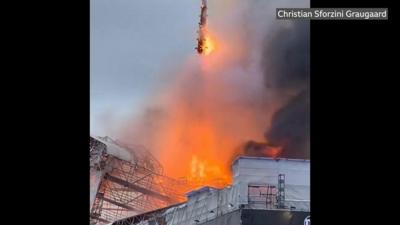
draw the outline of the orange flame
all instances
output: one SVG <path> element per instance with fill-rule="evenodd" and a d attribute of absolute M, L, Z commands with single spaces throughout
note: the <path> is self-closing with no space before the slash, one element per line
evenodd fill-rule
<path fill-rule="evenodd" d="M 242 98 L 237 93 L 243 91 L 251 93 L 253 90 L 264 89 L 262 82 L 256 82 L 260 87 L 254 84 L 254 74 L 243 75 L 242 82 L 236 82 L 232 83 L 232 79 L 226 79 L 226 75 L 231 77 L 230 68 L 243 62 L 247 55 L 246 43 L 237 36 L 225 35 L 219 30 L 213 30 L 205 29 L 205 48 L 199 63 L 199 57 L 190 58 L 188 64 L 177 74 L 176 81 L 166 92 L 161 92 L 157 104 L 165 109 L 159 122 L 151 121 L 138 129 L 139 141 L 155 151 L 157 156 L 164 168 L 165 174 L 174 178 L 184 178 L 197 186 L 206 186 L 221 187 L 232 183 L 231 164 L 241 145 L 249 140 L 265 140 L 263 134 L 275 106 L 271 104 L 266 105 L 263 99 L 256 99 L 250 103 L 242 103 Z M 280 152 L 274 150 L 265 154 L 276 155 Z M 151 131 L 146 133 L 147 128 Z"/>
<path fill-rule="evenodd" d="M 279 157 L 279 156 L 282 152 L 283 148 L 282 146 L 277 146 L 279 147 L 268 147 L 264 148 L 264 150 L 262 152 L 265 156 L 274 158 Z"/>
<path fill-rule="evenodd" d="M 205 38 L 204 49 L 204 54 L 207 55 L 208 55 L 214 51 L 215 47 L 215 41 L 207 31 L 207 33 Z"/>
<path fill-rule="evenodd" d="M 191 161 L 191 172 L 188 178 L 189 181 L 200 186 L 205 184 L 213 186 L 220 187 L 227 185 L 230 181 L 230 175 L 225 171 L 223 169 L 218 163 L 211 161 L 209 157 L 200 159 L 197 155 L 193 155 Z"/>

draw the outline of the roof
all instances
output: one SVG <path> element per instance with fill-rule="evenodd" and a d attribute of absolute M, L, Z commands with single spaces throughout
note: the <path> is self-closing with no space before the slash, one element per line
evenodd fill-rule
<path fill-rule="evenodd" d="M 231 165 L 232 165 L 236 164 L 238 160 L 243 159 L 263 160 L 267 160 L 282 161 L 291 161 L 306 162 L 310 162 L 310 160 L 308 159 L 300 159 L 282 158 L 278 158 L 266 157 L 262 157 L 244 156 L 239 156 L 237 157 L 236 157 L 234 161 L 233 161 Z"/>
<path fill-rule="evenodd" d="M 201 193 L 207 192 L 211 190 L 219 190 L 217 189 L 209 186 L 205 186 L 203 187 L 202 187 L 198 189 L 191 191 L 186 194 L 187 197 L 189 198 Z"/>
<path fill-rule="evenodd" d="M 159 214 L 163 213 L 167 210 L 174 207 L 185 204 L 185 202 L 181 203 L 179 203 L 167 206 L 167 207 L 162 208 L 147 212 L 146 212 L 132 216 L 131 216 L 117 220 L 111 223 L 112 224 L 118 224 L 119 221 L 128 221 L 134 223 L 141 222 L 139 221 L 146 220 L 153 217 L 154 214 Z"/>

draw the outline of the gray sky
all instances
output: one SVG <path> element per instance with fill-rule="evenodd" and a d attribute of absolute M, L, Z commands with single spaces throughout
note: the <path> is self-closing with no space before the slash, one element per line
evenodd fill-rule
<path fill-rule="evenodd" d="M 91 0 L 90 13 L 90 37 L 90 111 L 90 130 L 92 135 L 107 135 L 108 131 L 103 126 L 103 121 L 121 117 L 141 110 L 143 101 L 159 86 L 171 79 L 172 75 L 162 71 L 171 67 L 175 63 L 185 59 L 189 55 L 194 54 L 195 43 L 200 4 L 200 0 Z"/>

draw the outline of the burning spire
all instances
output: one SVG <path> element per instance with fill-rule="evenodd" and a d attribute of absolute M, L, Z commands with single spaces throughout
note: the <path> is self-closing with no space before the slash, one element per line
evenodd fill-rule
<path fill-rule="evenodd" d="M 201 10 L 199 26 L 198 35 L 197 41 L 198 41 L 197 47 L 195 48 L 199 54 L 201 54 L 208 55 L 213 49 L 213 45 L 208 34 L 207 25 L 207 2 L 206 0 L 202 0 Z"/>

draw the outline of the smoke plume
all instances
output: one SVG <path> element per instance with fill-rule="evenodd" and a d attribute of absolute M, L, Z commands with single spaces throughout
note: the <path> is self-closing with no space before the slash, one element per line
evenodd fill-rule
<path fill-rule="evenodd" d="M 133 116 L 121 124 L 121 131 L 118 138 L 127 143 L 142 144 L 151 149 L 163 165 L 167 174 L 174 177 L 195 177 L 207 182 L 219 177 L 228 183 L 231 179 L 229 167 L 233 157 L 239 153 L 254 156 L 280 156 L 294 158 L 309 158 L 309 22 L 279 21 L 275 20 L 275 7 L 307 7 L 308 3 L 303 1 L 294 3 L 290 1 L 285 3 L 264 1 L 232 1 L 223 1 L 209 1 L 209 27 L 212 35 L 215 39 L 215 50 L 204 58 L 194 54 L 177 69 L 172 83 L 149 98 L 147 107 L 142 114 Z M 198 28 L 195 21 L 192 29 Z"/>
<path fill-rule="evenodd" d="M 266 88 L 272 87 L 276 89 L 278 95 L 283 96 L 288 95 L 289 99 L 287 103 L 275 112 L 271 121 L 271 127 L 265 132 L 265 136 L 269 143 L 283 147 L 283 151 L 281 156 L 295 158 L 309 158 L 309 130 L 310 122 L 309 117 L 310 113 L 309 92 L 309 26 L 308 22 L 294 22 L 291 26 L 281 28 L 271 40 L 267 40 L 264 46 L 263 61 L 264 59 L 263 68 Z"/>

